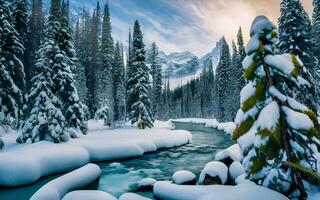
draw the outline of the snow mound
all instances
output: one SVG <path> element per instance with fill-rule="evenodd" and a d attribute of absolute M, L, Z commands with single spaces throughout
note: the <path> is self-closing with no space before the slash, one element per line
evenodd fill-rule
<path fill-rule="evenodd" d="M 216 160 L 220 161 L 225 159 L 229 157 L 234 161 L 242 161 L 243 157 L 241 149 L 239 145 L 240 144 L 234 144 L 226 149 L 219 152 L 215 155 L 215 160 Z"/>
<path fill-rule="evenodd" d="M 138 182 L 138 186 L 140 187 L 153 186 L 156 181 L 155 179 L 151 178 L 145 178 L 143 179 Z"/>
<path fill-rule="evenodd" d="M 242 184 L 235 186 L 215 185 L 205 186 L 199 185 L 195 186 L 185 185 L 176 185 L 166 181 L 159 181 L 155 184 L 153 192 L 155 196 L 161 199 L 182 200 L 216 200 L 253 200 L 289 200 L 285 196 L 281 194 L 271 190 L 257 185 L 251 184 Z"/>
<path fill-rule="evenodd" d="M 101 172 L 100 167 L 94 164 L 88 164 L 80 168 L 53 180 L 46 184 L 35 193 L 30 199 L 31 200 L 61 200 L 63 196 L 69 192 L 79 188 L 81 188 L 91 183 L 100 177 Z"/>
<path fill-rule="evenodd" d="M 212 161 L 212 162 L 207 163 L 205 167 L 202 171 L 200 175 L 198 183 L 201 184 L 204 182 L 206 175 L 208 175 L 211 177 L 219 177 L 223 185 L 224 184 L 225 184 L 227 180 L 228 176 L 228 168 L 224 163 L 216 161 Z"/>
<path fill-rule="evenodd" d="M 196 179 L 196 175 L 193 173 L 189 171 L 183 170 L 179 171 L 178 171 L 173 174 L 172 179 L 175 184 L 181 184 L 193 181 Z"/>
<path fill-rule="evenodd" d="M 122 195 L 121 195 L 119 199 L 120 200 L 150 200 L 152 199 L 146 198 L 144 197 L 134 193 L 126 193 Z"/>
<path fill-rule="evenodd" d="M 245 170 L 241 163 L 237 161 L 234 162 L 230 165 L 229 170 L 230 175 L 234 181 L 235 180 L 238 179 L 236 178 L 245 173 Z"/>
<path fill-rule="evenodd" d="M 69 193 L 64 196 L 62 200 L 117 200 L 116 198 L 109 194 L 105 192 L 96 190 L 77 190 L 79 191 L 74 191 Z"/>
<path fill-rule="evenodd" d="M 11 186 L 18 186 L 32 183 L 44 176 L 56 173 L 60 173 L 70 171 L 89 163 L 89 154 L 84 148 L 65 144 L 55 144 L 45 141 L 34 143 L 35 144 L 23 144 L 11 149 L 5 149 L 11 145 L 6 146 L 0 154 L 0 185 Z"/>

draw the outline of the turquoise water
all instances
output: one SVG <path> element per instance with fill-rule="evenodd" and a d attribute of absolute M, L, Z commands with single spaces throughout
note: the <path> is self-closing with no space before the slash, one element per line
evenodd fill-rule
<path fill-rule="evenodd" d="M 126 192 L 134 191 L 137 186 L 137 182 L 143 178 L 150 177 L 159 180 L 169 180 L 174 172 L 180 170 L 188 170 L 194 172 L 195 174 L 199 174 L 206 163 L 213 160 L 216 152 L 226 148 L 233 144 L 229 136 L 222 132 L 214 129 L 204 128 L 200 125 L 178 124 L 177 129 L 189 130 L 192 134 L 192 144 L 187 145 L 146 155 L 134 159 L 102 163 L 98 163 L 102 170 L 99 186 L 99 190 L 105 191 L 117 197 Z M 152 198 L 152 192 L 145 192 L 140 194 L 147 197 Z"/>

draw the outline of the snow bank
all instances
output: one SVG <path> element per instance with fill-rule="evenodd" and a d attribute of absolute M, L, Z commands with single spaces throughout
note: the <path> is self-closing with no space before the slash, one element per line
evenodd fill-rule
<path fill-rule="evenodd" d="M 77 190 L 79 191 L 74 191 L 69 193 L 64 196 L 62 200 L 117 200 L 116 198 L 109 194 L 105 192 L 96 190 Z"/>
<path fill-rule="evenodd" d="M 221 130 L 229 134 L 232 134 L 236 127 L 236 124 L 233 122 L 219 123 L 216 119 L 212 119 L 194 118 L 184 118 L 180 119 L 177 119 L 171 120 L 177 122 L 191 123 L 200 124 L 204 124 L 205 127 L 212 128 L 216 128 L 219 130 Z"/>
<path fill-rule="evenodd" d="M 31 200 L 61 200 L 64 195 L 70 191 L 83 187 L 91 183 L 100 177 L 101 172 L 100 168 L 96 165 L 94 164 L 88 164 L 84 166 L 60 177 L 51 181 L 38 190 L 30 199 Z"/>
<path fill-rule="evenodd" d="M 140 156 L 148 152 L 153 152 L 165 148 L 170 148 L 183 145 L 191 142 L 192 135 L 188 131 L 180 130 L 170 130 L 162 124 L 159 128 L 140 130 L 132 126 L 116 129 L 110 129 L 103 126 L 103 121 L 89 121 L 89 134 L 76 139 L 70 139 L 67 143 L 57 144 L 44 141 L 32 144 L 17 144 L 15 141 L 17 134 L 9 134 L 2 136 L 6 145 L 0 155 L 0 185 L 9 186 L 19 186 L 32 183 L 44 176 L 56 173 L 67 172 L 80 167 L 92 161 L 101 161 L 125 158 Z"/>
<path fill-rule="evenodd" d="M 245 170 L 241 163 L 237 161 L 234 162 L 230 165 L 229 170 L 230 175 L 234 181 L 235 180 L 238 179 L 236 178 L 245 173 Z"/>
<path fill-rule="evenodd" d="M 172 179 L 175 184 L 181 184 L 194 181 L 196 179 L 196 175 L 193 173 L 189 171 L 183 170 L 179 171 L 178 171 L 173 174 Z"/>
<path fill-rule="evenodd" d="M 242 152 L 240 148 L 239 144 L 234 144 L 226 149 L 219 152 L 215 154 L 215 160 L 221 160 L 219 161 L 226 159 L 228 157 L 229 157 L 234 161 L 242 161 L 243 157 Z"/>
<path fill-rule="evenodd" d="M 212 161 L 212 162 L 207 163 L 205 167 L 202 171 L 200 175 L 198 183 L 201 184 L 203 183 L 206 177 L 206 175 L 209 175 L 211 177 L 219 177 L 223 185 L 224 184 L 225 184 L 227 180 L 228 176 L 228 168 L 224 163 L 216 161 Z"/>
<path fill-rule="evenodd" d="M 39 179 L 44 176 L 56 173 L 66 172 L 81 167 L 89 162 L 89 153 L 84 148 L 65 144 L 55 144 L 45 141 L 32 144 L 16 146 L 11 149 L 6 148 L 6 146 L 0 154 L 0 185 L 11 186 L 18 186 L 31 183 Z"/>
<path fill-rule="evenodd" d="M 133 193 L 124 193 L 126 194 L 121 195 L 119 199 L 120 200 L 151 200 L 151 199 L 143 197 L 137 194 Z"/>
<path fill-rule="evenodd" d="M 206 186 L 198 185 L 196 186 L 176 185 L 166 181 L 159 181 L 155 184 L 153 192 L 155 196 L 161 199 L 180 200 L 212 200 L 216 199 L 221 200 L 258 200 L 289 200 L 281 194 L 266 188 L 257 185 L 251 184 L 241 184 L 236 186 L 214 185 Z"/>

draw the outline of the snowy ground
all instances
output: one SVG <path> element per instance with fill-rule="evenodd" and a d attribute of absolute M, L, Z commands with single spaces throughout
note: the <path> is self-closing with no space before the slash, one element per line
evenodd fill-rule
<path fill-rule="evenodd" d="M 195 118 L 184 118 L 180 119 L 175 119 L 171 121 L 181 122 L 192 123 L 200 124 L 204 124 L 206 128 L 207 127 L 212 128 L 216 128 L 225 132 L 229 134 L 233 134 L 232 133 L 236 127 L 236 125 L 234 122 L 230 122 L 220 123 L 215 119 L 211 119 Z"/>
<path fill-rule="evenodd" d="M 153 152 L 163 148 L 170 148 L 182 145 L 191 142 L 191 135 L 189 132 L 180 130 L 170 130 L 171 126 L 169 122 L 156 122 L 153 129 L 140 130 L 131 126 L 112 130 L 104 127 L 102 121 L 90 121 L 89 126 L 89 134 L 77 139 L 70 139 L 68 143 L 56 144 L 44 141 L 32 144 L 17 144 L 15 140 L 18 134 L 12 133 L 2 136 L 6 146 L 0 154 L 0 185 L 7 186 L 19 186 L 32 183 L 47 175 L 63 172 L 67 172 L 83 166 L 92 161 L 102 161 L 140 156 L 148 152 Z"/>

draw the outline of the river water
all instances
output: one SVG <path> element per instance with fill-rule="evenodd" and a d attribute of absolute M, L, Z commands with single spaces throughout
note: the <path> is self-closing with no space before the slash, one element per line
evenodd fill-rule
<path fill-rule="evenodd" d="M 132 159 L 100 163 L 97 164 L 101 167 L 102 173 L 99 184 L 99 190 L 105 191 L 117 197 L 126 192 L 130 192 L 135 190 L 137 186 L 137 182 L 142 179 L 148 177 L 158 180 L 169 180 L 174 172 L 180 170 L 188 170 L 198 175 L 201 171 L 205 164 L 213 160 L 216 152 L 226 148 L 234 143 L 230 140 L 230 136 L 221 131 L 210 128 L 204 128 L 204 126 L 199 124 L 191 124 L 180 123 L 176 124 L 176 129 L 189 130 L 192 134 L 192 143 L 184 146 L 165 150 L 154 153 L 144 155 L 144 156 Z M 142 192 L 140 194 L 146 197 L 152 198 L 152 192 Z"/>

